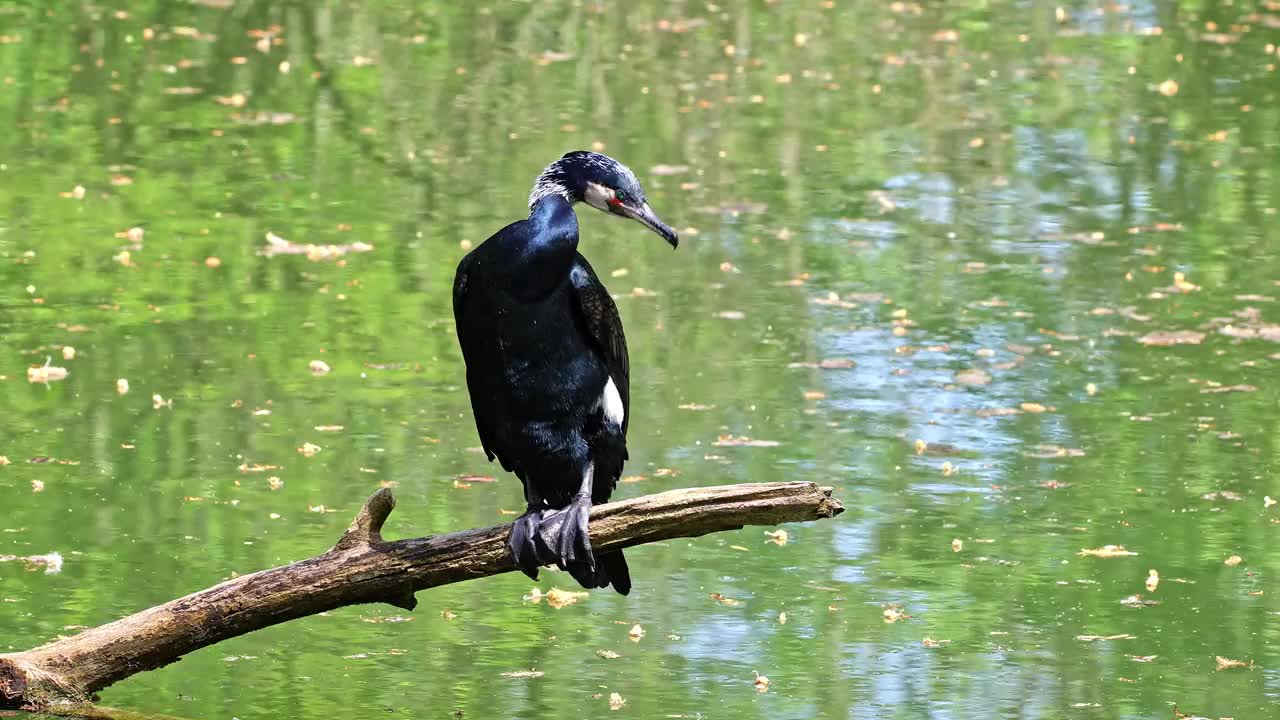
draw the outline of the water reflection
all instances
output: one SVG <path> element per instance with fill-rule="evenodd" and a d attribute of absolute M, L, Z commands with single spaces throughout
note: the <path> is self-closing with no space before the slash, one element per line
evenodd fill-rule
<path fill-rule="evenodd" d="M 1277 702 L 1275 611 L 1268 591 L 1280 488 L 1272 482 L 1277 419 L 1275 313 L 1280 151 L 1274 4 L 884 4 L 677 6 L 662 3 L 453 5 L 241 2 L 0 9 L 0 111 L 14 131 L 0 136 L 0 334 L 0 405 L 0 555 L 62 552 L 64 572 L 47 577 L 0 563 L 0 625 L 13 648 L 30 645 L 242 573 L 311 555 L 332 543 L 362 499 L 384 482 L 401 498 L 389 534 L 428 534 L 499 522 L 521 502 L 516 481 L 468 482 L 458 476 L 498 473 L 478 455 L 447 303 L 453 268 L 464 249 L 521 214 L 531 175 L 566 149 L 599 146 L 635 168 L 687 241 L 675 255 L 592 216 L 582 217 L 583 249 L 619 300 L 632 350 L 635 417 L 624 497 L 680 486 L 792 477 L 835 485 L 849 510 L 838 522 L 790 528 L 787 545 L 768 544 L 761 528 L 637 549 L 637 593 L 628 599 L 598 594 L 561 612 L 522 601 L 530 583 L 515 575 L 430 591 L 408 623 L 382 608 L 352 608 L 240 638 L 107 690 L 108 703 L 189 716 L 326 717 L 398 712 L 504 717 L 602 713 L 613 691 L 639 716 L 845 717 L 1167 717 L 1170 706 L 1205 716 L 1263 717 Z M 374 251 L 326 263 L 261 255 L 267 232 L 303 243 L 370 243 Z M 68 379 L 47 388 L 23 382 L 23 371 L 67 345 L 78 348 Z M 1154 346 L 1139 339 L 1168 330 L 1205 333 L 1197 344 Z M 1139 556 L 1098 560 L 1077 552 L 1122 543 Z M 728 434 L 777 441 L 777 447 L 720 447 Z M 1252 670 L 1215 671 L 1214 655 L 1254 662 Z M 769 693 L 755 693 L 753 670 L 772 678 Z M 1142 586 L 1150 567 L 1164 579 L 1154 594 Z M 335 369 L 321 378 L 306 369 L 318 357 Z M 536 666 L 542 679 L 503 677 Z M 1137 593 L 1161 605 L 1121 605 Z M 886 605 L 910 616 L 885 623 Z"/>

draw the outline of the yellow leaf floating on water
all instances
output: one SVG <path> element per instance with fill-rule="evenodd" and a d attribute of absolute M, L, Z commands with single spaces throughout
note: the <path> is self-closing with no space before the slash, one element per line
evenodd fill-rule
<path fill-rule="evenodd" d="M 31 481 L 32 493 L 38 493 L 43 492 L 45 488 L 45 484 L 42 480 L 34 479 Z"/>
<path fill-rule="evenodd" d="M 163 398 L 160 394 L 157 393 L 152 395 L 153 409 L 158 410 L 162 408 L 173 408 L 173 398 L 167 399 Z"/>
<path fill-rule="evenodd" d="M 1050 444 L 1038 444 L 1023 452 L 1023 456 L 1040 459 L 1084 457 L 1087 453 L 1084 449 L 1064 447 Z M 1039 483 L 1040 487 L 1048 487 L 1053 490 L 1071 484 L 1050 480 Z"/>
<path fill-rule="evenodd" d="M 1157 90 L 1163 95 L 1167 97 L 1171 97 L 1177 95 L 1179 90 L 1179 86 L 1177 82 L 1171 78 L 1160 83 Z"/>
<path fill-rule="evenodd" d="M 312 360 L 309 364 L 309 369 L 312 374 L 318 376 L 326 374 L 331 371 L 331 367 L 323 360 Z"/>
<path fill-rule="evenodd" d="M 56 574 L 61 572 L 64 560 L 59 552 L 51 552 L 43 555 L 28 556 L 24 557 L 12 555 L 0 555 L 0 562 L 4 562 L 17 560 L 22 562 L 26 570 L 33 571 L 43 568 L 45 574 Z"/>
<path fill-rule="evenodd" d="M 912 617 L 906 614 L 902 606 L 893 604 L 887 606 L 883 609 L 882 616 L 885 623 L 893 623 Z"/>
<path fill-rule="evenodd" d="M 76 349 L 72 346 L 66 345 L 68 346 L 63 346 L 61 350 L 64 360 L 69 361 L 75 359 L 77 353 Z"/>
<path fill-rule="evenodd" d="M 1138 338 L 1139 343 L 1150 346 L 1169 346 L 1185 344 L 1200 344 L 1206 337 L 1205 333 L 1194 331 L 1156 331 Z"/>
<path fill-rule="evenodd" d="M 1149 574 L 1146 580 L 1146 587 L 1149 592 L 1153 592 L 1157 589 L 1159 582 L 1159 576 L 1157 570 L 1153 569 L 1149 569 Z"/>
<path fill-rule="evenodd" d="M 502 677 L 513 678 L 536 678 L 544 676 L 544 672 L 531 669 L 531 670 L 512 671 L 501 673 Z"/>
<path fill-rule="evenodd" d="M 1242 562 L 1242 558 L 1237 555 L 1232 555 L 1224 560 L 1224 564 L 1229 567 L 1233 567 L 1238 565 Z"/>
<path fill-rule="evenodd" d="M 1184 273 L 1180 272 L 1174 272 L 1174 288 L 1180 292 L 1192 292 L 1200 290 L 1199 286 L 1187 280 Z"/>
<path fill-rule="evenodd" d="M 553 588 L 544 595 L 548 605 L 554 609 L 559 609 L 578 602 L 578 600 L 589 596 L 589 592 L 584 592 L 564 591 L 557 588 Z"/>
<path fill-rule="evenodd" d="M 323 449 L 319 446 L 309 442 L 305 442 L 303 445 L 297 448 L 297 452 L 305 457 L 311 457 L 319 453 Z"/>
<path fill-rule="evenodd" d="M 758 440 L 743 436 L 735 436 L 730 434 L 719 436 L 714 444 L 716 447 L 777 447 L 781 442 L 770 440 Z"/>
<path fill-rule="evenodd" d="M 764 532 L 769 541 L 779 546 L 785 546 L 790 538 L 786 530 L 780 529 L 773 532 Z"/>
<path fill-rule="evenodd" d="M 361 242 L 340 245 L 332 244 L 324 245 L 320 244 L 300 243 L 289 241 L 271 232 L 267 232 L 266 239 L 268 244 L 260 250 L 259 254 L 268 258 L 277 255 L 305 255 L 311 262 L 334 260 L 350 253 L 362 253 L 374 250 L 372 245 Z"/>
<path fill-rule="evenodd" d="M 617 692 L 610 693 L 609 702 L 610 711 L 616 711 L 621 709 L 626 704 L 626 700 Z"/>
<path fill-rule="evenodd" d="M 1253 668 L 1253 661 L 1247 662 L 1231 659 L 1221 656 L 1215 656 L 1216 664 L 1217 662 L 1216 671 L 1221 671 L 1229 669 L 1242 668 Z"/>
<path fill-rule="evenodd" d="M 922 439 L 917 439 L 914 444 L 915 454 L 917 455 L 921 455 L 928 449 L 928 444 Z"/>
<path fill-rule="evenodd" d="M 363 617 L 360 619 L 364 622 L 374 624 L 411 622 L 415 619 L 411 617 L 398 616 L 394 615 L 390 616 Z"/>
<path fill-rule="evenodd" d="M 1116 634 L 1114 635 L 1079 635 L 1075 636 L 1076 640 L 1084 642 L 1106 641 L 1115 640 L 1127 640 L 1136 639 L 1136 636 L 1129 634 Z"/>
<path fill-rule="evenodd" d="M 1135 552 L 1129 551 L 1122 545 L 1106 545 L 1102 547 L 1094 549 L 1083 549 L 1077 554 L 1080 556 L 1090 556 L 1104 558 L 1110 558 L 1132 556 L 1139 555 Z"/>
<path fill-rule="evenodd" d="M 443 619 L 448 620 L 452 620 L 458 617 L 457 614 L 447 609 L 442 610 L 440 614 Z"/>
<path fill-rule="evenodd" d="M 631 641 L 638 643 L 645 635 L 645 631 L 639 624 L 635 624 L 628 633 L 628 636 Z"/>
<path fill-rule="evenodd" d="M 989 384 L 992 380 L 992 376 L 978 367 L 959 371 L 953 376 L 953 380 L 956 384 L 968 386 L 981 386 Z"/>
<path fill-rule="evenodd" d="M 963 547 L 963 542 L 961 539 L 957 538 L 952 540 L 951 545 L 952 550 L 957 553 L 962 551 Z"/>
<path fill-rule="evenodd" d="M 129 381 L 123 377 L 116 380 L 116 390 L 119 395 L 126 395 L 129 391 Z"/>
<path fill-rule="evenodd" d="M 720 593 L 713 593 L 709 596 L 722 605 L 731 606 L 737 606 L 742 604 L 742 601 L 726 596 Z"/>
<path fill-rule="evenodd" d="M 273 465 L 267 465 L 256 463 L 250 463 L 244 462 L 237 468 L 241 473 L 262 472 L 269 470 L 279 469 L 279 466 Z"/>
<path fill-rule="evenodd" d="M 926 636 L 921 642 L 922 645 L 927 648 L 939 648 L 950 644 L 951 640 L 937 640 L 931 637 Z"/>
<path fill-rule="evenodd" d="M 753 671 L 754 675 L 755 675 L 754 686 L 757 692 L 763 693 L 768 691 L 770 685 L 770 681 L 768 677 L 759 674 L 758 671 Z"/>
<path fill-rule="evenodd" d="M 777 620 L 779 624 L 787 624 L 787 613 L 784 611 L 779 613 Z"/>
<path fill-rule="evenodd" d="M 603 659 L 616 659 L 622 656 L 615 651 L 604 649 L 600 649 L 602 650 L 597 650 L 595 654 Z"/>
<path fill-rule="evenodd" d="M 28 381 L 31 383 L 41 383 L 46 384 L 53 382 L 64 380 L 68 375 L 68 369 L 51 365 L 51 358 L 47 358 L 44 365 L 35 367 L 29 367 L 27 370 Z"/>

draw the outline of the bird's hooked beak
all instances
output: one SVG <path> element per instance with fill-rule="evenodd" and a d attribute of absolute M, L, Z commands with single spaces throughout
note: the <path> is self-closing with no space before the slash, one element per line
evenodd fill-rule
<path fill-rule="evenodd" d="M 679 237 L 675 230 L 663 222 L 654 212 L 646 202 L 638 206 L 622 205 L 620 209 L 624 215 L 641 223 L 664 239 L 674 248 L 678 247 Z"/>

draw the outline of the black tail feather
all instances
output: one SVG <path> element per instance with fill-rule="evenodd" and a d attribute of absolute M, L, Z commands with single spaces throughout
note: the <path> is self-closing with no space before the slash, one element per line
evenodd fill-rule
<path fill-rule="evenodd" d="M 631 581 L 627 564 L 621 550 L 616 550 L 595 557 L 595 569 L 593 574 L 585 564 L 578 563 L 570 564 L 565 568 L 582 587 L 589 589 L 604 588 L 612 584 L 614 588 L 619 594 L 628 595 L 631 589 Z"/>
<path fill-rule="evenodd" d="M 628 595 L 631 589 L 631 580 L 628 566 L 621 550 L 616 550 L 596 556 L 596 580 L 597 586 L 602 588 L 612 584 L 616 592 L 622 595 Z"/>
<path fill-rule="evenodd" d="M 631 587 L 631 581 L 627 564 L 620 550 L 595 556 L 595 572 L 593 574 L 585 564 L 577 563 L 570 564 L 565 568 L 581 586 L 588 589 L 603 588 L 607 587 L 611 584 L 618 593 L 625 595 L 629 594 Z"/>
<path fill-rule="evenodd" d="M 621 549 L 595 556 L 595 574 L 586 565 L 576 561 L 565 569 L 583 587 L 588 589 L 613 587 L 620 594 L 631 593 L 631 571 L 627 569 L 627 558 L 623 557 Z"/>

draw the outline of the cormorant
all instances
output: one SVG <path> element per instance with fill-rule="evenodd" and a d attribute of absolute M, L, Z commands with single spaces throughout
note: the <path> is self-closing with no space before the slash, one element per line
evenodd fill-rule
<path fill-rule="evenodd" d="M 467 383 L 479 436 L 490 462 L 495 458 L 522 481 L 528 509 L 516 521 L 508 544 L 520 569 L 536 581 L 538 566 L 554 562 L 587 588 L 613 586 L 617 592 L 627 595 L 632 583 L 621 550 L 593 556 L 588 533 L 590 506 L 607 501 L 620 476 L 627 454 L 625 438 L 629 420 L 629 369 L 627 347 L 616 305 L 578 248 L 578 223 L 572 206 L 579 201 L 616 216 L 637 220 L 675 247 L 679 236 L 651 210 L 636 175 L 616 160 L 595 152 L 573 151 L 544 168 L 529 195 L 530 217 L 507 225 L 465 256 L 457 267 L 453 295 L 456 329 L 466 365 Z"/>

